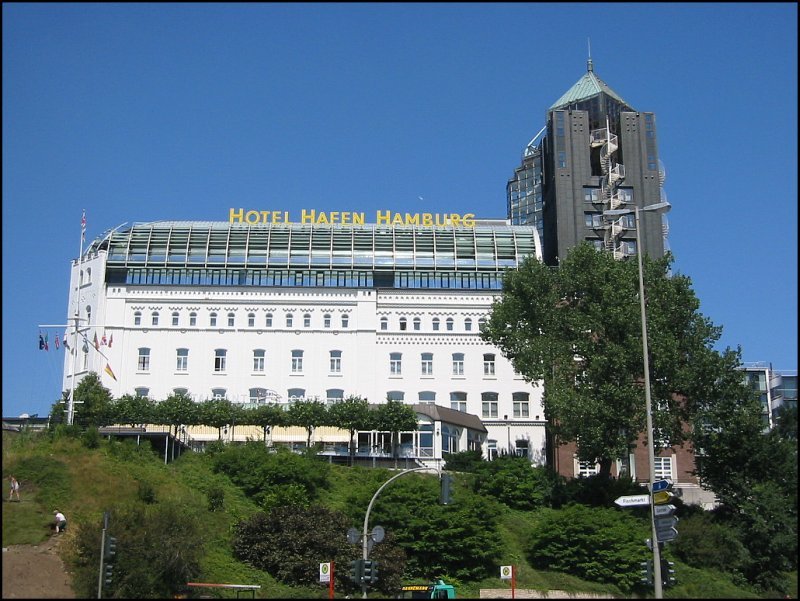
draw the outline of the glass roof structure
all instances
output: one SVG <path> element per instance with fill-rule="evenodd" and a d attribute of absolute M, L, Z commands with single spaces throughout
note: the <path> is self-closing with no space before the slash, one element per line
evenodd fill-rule
<path fill-rule="evenodd" d="M 541 256 L 534 227 L 500 224 L 482 225 L 479 221 L 474 228 L 366 225 L 248 224 L 221 222 L 162 221 L 135 224 L 129 228 L 112 232 L 102 239 L 95 240 L 86 253 L 107 250 L 107 269 L 141 268 L 288 269 L 355 270 L 498 271 L 517 266 L 527 255 Z"/>

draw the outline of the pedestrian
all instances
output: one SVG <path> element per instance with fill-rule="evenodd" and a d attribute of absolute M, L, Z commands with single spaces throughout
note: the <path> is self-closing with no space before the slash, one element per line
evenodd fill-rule
<path fill-rule="evenodd" d="M 20 501 L 19 492 L 20 485 L 16 478 L 12 474 L 10 477 L 10 487 L 9 501 L 11 501 L 13 496 L 16 495 L 17 501 Z"/>
<path fill-rule="evenodd" d="M 57 510 L 54 511 L 55 519 L 55 527 L 56 533 L 62 532 L 66 529 L 67 523 L 66 516 L 65 518 L 64 514 Z"/>

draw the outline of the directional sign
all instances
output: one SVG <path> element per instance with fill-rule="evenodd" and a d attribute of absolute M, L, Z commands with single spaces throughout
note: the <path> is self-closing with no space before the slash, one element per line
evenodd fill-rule
<path fill-rule="evenodd" d="M 620 496 L 615 500 L 615 504 L 622 507 L 631 506 L 640 506 L 649 504 L 649 494 L 644 494 L 642 495 L 634 495 Z"/>
<path fill-rule="evenodd" d="M 679 518 L 672 516 L 666 516 L 664 517 L 657 517 L 654 519 L 655 525 L 657 530 L 668 529 L 672 528 L 676 526 Z"/>
<path fill-rule="evenodd" d="M 678 533 L 675 527 L 664 530 L 656 530 L 657 538 L 659 543 L 671 541 L 677 538 Z"/>
<path fill-rule="evenodd" d="M 672 487 L 673 483 L 671 479 L 666 478 L 655 482 L 653 482 L 652 488 L 653 492 L 663 491 L 667 490 Z"/>
<path fill-rule="evenodd" d="M 668 505 L 656 505 L 654 508 L 654 515 L 658 517 L 659 516 L 669 516 L 673 514 L 676 510 L 676 506 L 670 504 Z"/>
<path fill-rule="evenodd" d="M 654 493 L 653 498 L 654 496 L 654 502 L 656 505 L 660 505 L 668 503 L 675 495 L 673 493 L 666 491 L 660 491 Z"/>

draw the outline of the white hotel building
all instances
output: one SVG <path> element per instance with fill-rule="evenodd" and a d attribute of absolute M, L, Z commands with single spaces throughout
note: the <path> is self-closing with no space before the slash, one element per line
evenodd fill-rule
<path fill-rule="evenodd" d="M 411 456 L 420 457 L 440 454 L 480 447 L 487 458 L 505 452 L 527 455 L 535 463 L 545 462 L 545 427 L 541 386 L 526 382 L 496 348 L 481 340 L 479 331 L 502 287 L 502 272 L 516 267 L 527 255 L 542 256 L 533 226 L 510 226 L 506 220 L 476 220 L 474 226 L 315 225 L 294 223 L 164 222 L 138 223 L 95 240 L 71 268 L 69 319 L 77 314 L 90 344 L 77 343 L 75 382 L 91 371 L 96 372 L 115 398 L 134 393 L 160 400 L 181 392 L 198 401 L 219 396 L 242 404 L 289 403 L 294 399 L 315 398 L 332 402 L 354 394 L 379 404 L 389 398 L 412 404 L 437 405 L 444 418 L 435 420 L 436 407 L 419 412 L 421 431 L 404 437 Z M 287 428 L 274 431 L 273 442 L 305 442 L 305 430 Z M 346 444 L 348 433 L 322 427 L 315 441 Z M 72 387 L 72 358 L 65 356 L 64 390 Z M 95 350 L 93 337 L 112 342 Z M 375 441 L 376 433 L 362 433 L 359 439 Z M 243 440 L 248 430 L 237 428 L 237 439 Z M 452 421 L 452 409 L 466 415 Z M 104 371 L 108 363 L 117 379 Z"/>

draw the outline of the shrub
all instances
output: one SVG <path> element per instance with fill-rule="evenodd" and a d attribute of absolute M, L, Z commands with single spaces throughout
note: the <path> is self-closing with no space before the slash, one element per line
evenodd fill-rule
<path fill-rule="evenodd" d="M 577 478 L 568 480 L 560 479 L 554 489 L 553 493 L 552 506 L 556 508 L 573 503 L 594 507 L 605 507 L 614 506 L 614 500 L 620 496 L 627 495 L 647 494 L 647 489 L 634 482 L 630 477 L 622 476 L 616 479 L 606 475 L 598 474 L 584 478 Z"/>
<path fill-rule="evenodd" d="M 464 451 L 447 455 L 447 458 L 444 469 L 449 471 L 470 472 L 477 472 L 483 461 L 482 452 L 479 450 L 471 450 L 469 451 Z"/>
<path fill-rule="evenodd" d="M 551 504 L 554 489 L 558 479 L 551 471 L 544 467 L 533 467 L 527 458 L 512 456 L 502 456 L 490 462 L 484 462 L 475 465 L 478 476 L 474 482 L 474 490 L 479 496 L 492 497 L 514 509 L 529 510 L 545 505 Z"/>
<path fill-rule="evenodd" d="M 150 482 L 141 480 L 138 483 L 137 497 L 146 504 L 152 504 L 156 502 L 156 495 L 155 490 L 153 486 Z"/>
<path fill-rule="evenodd" d="M 225 493 L 223 487 L 216 485 L 212 485 L 207 492 L 208 504 L 209 511 L 213 512 L 221 510 L 223 507 Z"/>
<path fill-rule="evenodd" d="M 681 561 L 691 566 L 716 569 L 722 571 L 732 573 L 738 572 L 746 566 L 750 555 L 738 539 L 736 531 L 722 524 L 716 523 L 711 513 L 700 513 L 681 518 L 679 526 L 680 536 L 671 544 L 672 550 Z"/>
<path fill-rule="evenodd" d="M 89 449 L 95 449 L 99 447 L 102 440 L 102 438 L 97 427 L 91 425 L 81 436 L 81 440 L 84 446 Z"/>

